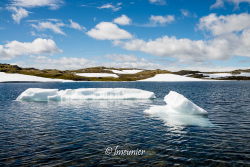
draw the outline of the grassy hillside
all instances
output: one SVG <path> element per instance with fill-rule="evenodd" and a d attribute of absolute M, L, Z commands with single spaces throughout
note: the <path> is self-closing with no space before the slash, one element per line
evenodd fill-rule
<path fill-rule="evenodd" d="M 4 64 L 0 64 L 0 72 L 12 73 L 16 73 L 35 76 L 50 78 L 63 79 L 79 81 L 134 81 L 144 79 L 151 77 L 152 77 L 157 74 L 166 73 L 170 73 L 169 71 L 163 70 L 147 70 L 134 74 L 116 74 L 119 75 L 119 78 L 107 77 L 85 77 L 76 75 L 75 73 L 113 73 L 111 69 L 115 69 L 116 68 L 109 68 L 110 70 L 108 70 L 107 68 L 103 67 L 95 67 L 83 69 L 75 70 L 70 71 L 70 70 L 63 71 L 54 69 L 49 69 L 41 70 L 33 68 L 22 68 L 16 65 Z M 123 68 L 119 68 L 115 70 L 124 70 Z"/>
<path fill-rule="evenodd" d="M 144 70 L 135 74 L 115 74 L 119 76 L 118 78 L 108 77 L 85 77 L 76 75 L 76 73 L 113 73 L 112 70 L 132 70 L 128 68 L 117 68 L 95 67 L 75 70 L 67 70 L 65 71 L 53 69 L 47 69 L 41 70 L 33 68 L 22 68 L 16 65 L 4 64 L 0 64 L 0 72 L 12 73 L 16 73 L 35 76 L 50 78 L 63 79 L 78 81 L 133 81 L 145 79 L 155 76 L 156 74 L 173 73 L 171 74 L 183 75 L 195 78 L 205 78 L 207 73 L 208 74 L 217 73 L 219 72 L 204 72 L 187 70 L 183 70 L 176 72 L 171 72 L 171 71 L 156 69 L 158 70 Z M 229 77 L 223 78 L 219 78 L 217 79 L 224 80 L 250 80 L 250 77 L 236 76 L 233 76 Z M 250 68 L 246 70 L 236 70 L 228 72 L 226 73 L 239 74 L 242 72 L 250 72 Z"/>

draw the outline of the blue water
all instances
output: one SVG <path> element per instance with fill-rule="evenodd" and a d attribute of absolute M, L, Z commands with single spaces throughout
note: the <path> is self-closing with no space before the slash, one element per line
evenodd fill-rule
<path fill-rule="evenodd" d="M 173 83 L 113 82 L 101 82 L 95 83 L 91 82 L 75 83 L 0 83 L 0 166 L 97 166 L 113 165 L 120 166 L 171 166 L 175 165 L 186 166 L 250 166 L 250 81 L 240 82 L 191 82 Z M 115 87 L 136 88 L 155 92 L 157 98 L 153 100 L 97 100 L 66 102 L 21 102 L 15 101 L 16 97 L 26 89 L 31 87 L 64 89 L 71 88 L 100 87 Z M 142 112 L 151 105 L 164 105 L 163 97 L 171 90 L 177 91 L 208 111 L 208 119 L 216 126 L 210 127 L 188 126 L 168 126 L 163 121 L 150 117 Z M 145 154 L 138 156 L 122 156 L 104 155 L 107 147 L 115 148 L 117 145 L 121 149 L 134 150 L 138 149 L 145 150 Z"/>

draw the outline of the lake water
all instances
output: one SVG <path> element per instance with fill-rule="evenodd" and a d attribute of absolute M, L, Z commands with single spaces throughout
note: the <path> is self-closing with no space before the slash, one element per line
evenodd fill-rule
<path fill-rule="evenodd" d="M 154 82 L 150 83 L 140 82 L 93 82 L 71 83 L 0 83 L 0 166 L 94 166 L 98 165 L 103 166 L 115 165 L 120 166 L 146 166 L 171 166 L 175 165 L 188 166 L 250 166 L 250 81 L 237 81 L 233 82 L 188 82 L 172 83 Z M 65 102 L 19 102 L 15 100 L 20 93 L 30 87 L 68 89 L 96 87 L 98 88 L 109 87 L 137 88 L 154 92 L 157 98 L 152 100 L 96 100 Z M 210 127 L 190 126 L 175 126 L 169 125 L 159 119 L 148 116 L 143 111 L 147 109 L 152 105 L 165 105 L 163 98 L 171 89 L 184 95 L 198 105 L 208 111 L 208 118 L 214 126 Z M 144 155 L 122 156 L 105 154 L 107 148 L 126 150 L 145 150 Z"/>

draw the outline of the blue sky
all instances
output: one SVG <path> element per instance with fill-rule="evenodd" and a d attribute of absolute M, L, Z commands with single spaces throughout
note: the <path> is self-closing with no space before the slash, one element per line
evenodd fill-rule
<path fill-rule="evenodd" d="M 250 60 L 250 0 L 128 0 L 102 0 L 98 1 L 86 0 L 4 0 L 0 2 L 0 63 L 6 63 L 17 64 L 25 67 L 71 69 L 76 69 L 94 66 L 123 67 L 143 68 L 154 69 L 158 68 L 176 71 L 182 69 L 201 70 L 206 71 L 217 70 L 221 71 L 242 68 L 249 68 Z"/>

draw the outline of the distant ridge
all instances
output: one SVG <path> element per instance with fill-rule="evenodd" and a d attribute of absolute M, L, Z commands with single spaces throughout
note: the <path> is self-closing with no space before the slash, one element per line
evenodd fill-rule
<path fill-rule="evenodd" d="M 170 72 L 172 71 L 158 69 L 154 70 L 147 70 L 132 68 L 118 68 L 100 67 L 96 67 L 86 68 L 75 70 L 69 70 L 45 69 L 42 70 L 34 68 L 23 68 L 16 65 L 4 64 L 0 64 L 0 72 L 22 74 L 47 78 L 57 79 L 61 79 L 77 81 L 136 81 L 151 78 L 158 74 L 174 74 L 188 77 L 193 78 L 207 79 L 214 80 L 212 79 L 221 80 L 250 80 L 250 73 L 250 69 L 240 69 L 231 71 L 223 72 L 204 72 L 188 70 L 181 70 L 177 72 Z M 106 73 L 115 74 L 120 77 L 115 78 L 113 77 L 86 77 L 78 75 L 76 73 Z M 130 74 L 118 73 L 112 72 L 117 70 L 121 71 L 126 70 L 136 70 L 140 72 Z M 241 74 L 249 74 L 245 76 Z M 216 74 L 216 77 L 212 77 Z M 221 77 L 220 74 L 224 74 Z"/>

